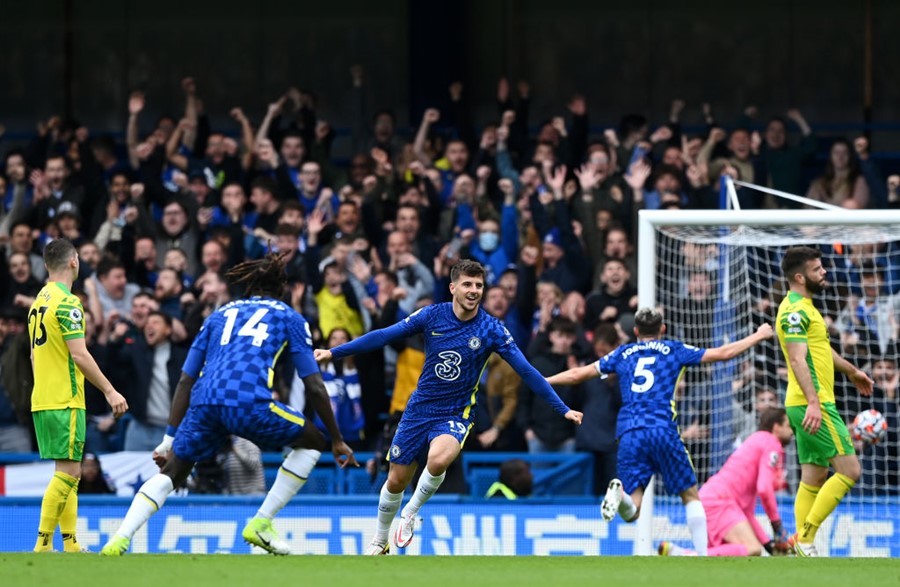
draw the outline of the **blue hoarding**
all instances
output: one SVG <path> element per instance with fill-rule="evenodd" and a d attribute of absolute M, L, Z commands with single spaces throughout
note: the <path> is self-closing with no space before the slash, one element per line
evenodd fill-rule
<path fill-rule="evenodd" d="M 440 495 L 422 509 L 423 526 L 404 555 L 629 555 L 635 553 L 636 525 L 618 521 L 602 523 L 596 502 L 584 500 L 504 501 L 465 501 L 458 498 L 441 499 Z M 246 521 L 255 514 L 261 498 L 173 497 L 133 538 L 132 553 L 251 553 L 239 535 Z M 274 525 L 296 554 L 359 554 L 372 536 L 377 503 L 374 497 L 357 499 L 305 498 L 293 500 L 277 517 Z M 900 556 L 900 503 L 893 497 L 879 503 L 851 500 L 841 504 L 819 532 L 819 552 L 827 556 Z M 79 508 L 78 533 L 81 544 L 96 552 L 117 528 L 131 500 L 81 496 Z M 0 519 L 4 520 L 0 541 L 0 551 L 24 551 L 32 548 L 40 509 L 39 498 L 0 498 Z M 689 535 L 681 504 L 663 497 L 654 511 L 654 544 L 666 539 L 689 546 Z M 792 518 L 792 502 L 783 498 L 779 505 L 787 520 Z"/>

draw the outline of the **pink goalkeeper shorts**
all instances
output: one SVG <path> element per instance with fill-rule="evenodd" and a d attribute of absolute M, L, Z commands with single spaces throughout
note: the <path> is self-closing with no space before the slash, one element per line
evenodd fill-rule
<path fill-rule="evenodd" d="M 725 543 L 724 538 L 726 534 L 740 522 L 746 522 L 747 518 L 745 514 L 734 500 L 726 499 L 703 499 L 702 503 L 707 517 L 708 547 L 715 547 Z"/>

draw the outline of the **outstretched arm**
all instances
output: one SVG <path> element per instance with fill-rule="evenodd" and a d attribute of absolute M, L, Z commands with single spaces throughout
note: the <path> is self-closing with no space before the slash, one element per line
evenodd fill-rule
<path fill-rule="evenodd" d="M 544 399 L 552 407 L 554 411 L 577 424 L 581 424 L 583 414 L 570 409 L 559 397 L 547 381 L 527 360 L 514 343 L 496 349 L 502 358 L 510 364 L 519 375 L 527 386 Z"/>
<path fill-rule="evenodd" d="M 808 136 L 812 134 L 812 129 L 799 109 L 789 109 L 786 114 L 787 118 L 795 122 L 799 128 L 804 137 Z"/>
<path fill-rule="evenodd" d="M 165 147 L 166 157 L 169 162 L 183 171 L 187 171 L 189 163 L 188 158 L 179 152 L 179 148 L 183 141 L 183 136 L 192 123 L 187 119 L 182 119 L 172 133 Z"/>
<path fill-rule="evenodd" d="M 8 212 L 0 222 L 0 238 L 4 237 L 8 237 L 13 223 L 24 217 L 30 208 L 25 199 L 26 193 L 25 185 L 17 184 L 13 188 L 13 200 L 12 205 Z"/>
<path fill-rule="evenodd" d="M 600 373 L 597 369 L 596 362 L 587 365 L 570 369 L 547 378 L 547 383 L 551 385 L 575 385 L 599 376 Z"/>
<path fill-rule="evenodd" d="M 764 324 L 759 327 L 755 333 L 737 341 L 715 348 L 706 350 L 701 360 L 704 363 L 723 361 L 729 360 L 741 354 L 756 344 L 773 336 L 774 332 L 770 324 Z"/>
<path fill-rule="evenodd" d="M 430 166 L 432 162 L 425 150 L 425 145 L 431 126 L 440 119 L 440 112 L 434 108 L 428 108 L 425 112 L 413 144 L 413 151 L 419 161 L 428 166 Z"/>
<path fill-rule="evenodd" d="M 231 110 L 230 115 L 241 127 L 241 133 L 242 143 L 244 151 L 241 157 L 241 165 L 244 170 L 248 170 L 252 166 L 254 154 L 254 135 L 251 123 L 241 108 L 236 107 Z"/>
<path fill-rule="evenodd" d="M 198 103 L 198 99 L 196 95 L 196 84 L 193 78 L 189 77 L 182 80 L 182 86 L 186 97 L 184 118 L 191 123 L 185 130 L 182 137 L 182 144 L 191 151 L 194 150 L 197 137 L 198 119 L 199 112 Z"/>
<path fill-rule="evenodd" d="M 273 119 L 280 115 L 287 99 L 286 96 L 282 96 L 277 100 L 269 104 L 265 117 L 257 130 L 256 136 L 254 144 L 259 144 L 263 139 L 268 139 L 270 127 L 272 125 Z"/>
<path fill-rule="evenodd" d="M 373 351 L 383 347 L 393 341 L 401 338 L 405 338 L 422 330 L 410 320 L 411 316 L 389 327 L 369 332 L 347 343 L 339 345 L 329 350 L 325 349 L 318 349 L 314 351 L 315 360 L 320 363 L 334 358 L 339 358 Z"/>
<path fill-rule="evenodd" d="M 145 106 L 143 92 L 135 91 L 130 96 L 128 105 L 129 115 L 126 128 L 126 142 L 131 169 L 138 170 L 140 166 L 140 160 L 136 153 L 136 150 L 139 143 L 138 116 Z"/>

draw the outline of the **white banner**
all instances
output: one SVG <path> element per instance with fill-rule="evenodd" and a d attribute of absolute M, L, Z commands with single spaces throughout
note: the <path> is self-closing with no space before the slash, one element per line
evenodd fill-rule
<path fill-rule="evenodd" d="M 115 487 L 117 496 L 128 497 L 133 496 L 142 483 L 160 471 L 151 458 L 151 452 L 118 452 L 98 456 L 102 470 Z M 0 495 L 13 496 L 42 496 L 53 474 L 55 464 L 51 461 L 42 461 L 33 463 L 0 466 Z"/>

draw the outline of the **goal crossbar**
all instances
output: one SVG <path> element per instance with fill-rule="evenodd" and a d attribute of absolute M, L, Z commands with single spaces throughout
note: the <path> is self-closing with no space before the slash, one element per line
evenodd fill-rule
<path fill-rule="evenodd" d="M 640 210 L 638 216 L 638 291 L 639 305 L 643 307 L 655 305 L 655 276 L 656 226 L 773 226 L 896 225 L 900 228 L 900 210 L 692 210 Z"/>

